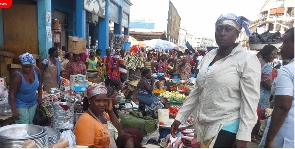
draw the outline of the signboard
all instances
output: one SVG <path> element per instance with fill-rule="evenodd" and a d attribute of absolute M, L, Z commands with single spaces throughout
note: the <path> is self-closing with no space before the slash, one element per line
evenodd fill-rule
<path fill-rule="evenodd" d="M 110 20 L 116 23 L 119 23 L 119 7 L 115 4 L 111 2 L 109 4 L 109 11 L 108 9 L 109 13 L 109 20 Z"/>
<path fill-rule="evenodd" d="M 122 26 L 126 28 L 130 27 L 129 26 L 129 18 L 128 14 L 127 14 L 124 12 L 123 11 L 122 18 Z"/>
<path fill-rule="evenodd" d="M 103 18 L 105 17 L 105 10 L 106 4 L 106 0 L 84 0 L 84 9 Z"/>
<path fill-rule="evenodd" d="M 169 1 L 169 8 L 168 17 L 167 34 L 168 36 L 173 37 L 171 38 L 177 41 L 178 39 L 179 34 L 180 24 L 181 19 L 176 9 L 172 3 L 173 2 Z"/>

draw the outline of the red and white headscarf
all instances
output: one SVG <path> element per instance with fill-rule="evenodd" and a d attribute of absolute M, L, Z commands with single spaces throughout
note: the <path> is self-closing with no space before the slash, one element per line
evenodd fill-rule
<path fill-rule="evenodd" d="M 106 88 L 104 83 L 101 83 L 97 84 L 99 83 L 95 83 L 91 85 L 90 85 L 87 90 L 87 98 L 89 99 L 96 95 L 105 94 L 107 94 L 107 88 Z"/>

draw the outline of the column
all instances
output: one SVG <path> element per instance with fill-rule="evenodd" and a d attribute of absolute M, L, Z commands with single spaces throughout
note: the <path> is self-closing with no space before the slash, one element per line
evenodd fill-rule
<path fill-rule="evenodd" d="M 108 9 L 109 3 L 111 1 L 107 0 L 106 0 L 105 13 L 105 18 L 99 18 L 98 25 L 98 37 L 99 43 L 98 48 L 102 50 L 102 55 L 100 56 L 105 56 L 106 54 L 106 50 L 109 46 L 109 13 L 108 15 L 109 7 Z"/>
<path fill-rule="evenodd" d="M 86 39 L 86 10 L 84 8 L 84 1 L 82 0 L 76 0 L 76 15 L 75 13 L 76 17 L 75 21 L 76 27 L 76 36 L 80 37 L 81 38 Z"/>
<path fill-rule="evenodd" d="M 38 44 L 40 60 L 41 61 L 46 58 L 48 57 L 48 49 L 52 47 L 52 41 L 51 22 L 51 0 L 38 0 L 37 2 L 38 20 Z"/>
<path fill-rule="evenodd" d="M 118 22 L 119 20 L 118 25 L 116 22 L 114 25 L 114 34 L 118 34 L 121 35 L 122 33 L 122 19 L 123 11 L 121 6 L 119 6 L 119 11 L 118 16 L 119 14 L 119 18 Z"/>
<path fill-rule="evenodd" d="M 3 9 L 0 9 L 0 50 L 4 50 L 4 35 L 3 20 Z"/>

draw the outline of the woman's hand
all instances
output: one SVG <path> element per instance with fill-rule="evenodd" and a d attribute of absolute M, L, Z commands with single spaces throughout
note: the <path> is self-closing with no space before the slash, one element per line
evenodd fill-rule
<path fill-rule="evenodd" d="M 12 118 L 16 120 L 20 119 L 19 118 L 19 114 L 17 110 L 15 109 L 16 110 L 12 110 Z"/>
<path fill-rule="evenodd" d="M 112 99 L 109 99 L 109 102 L 107 103 L 109 103 L 107 108 L 106 109 L 107 112 L 110 113 L 108 112 L 113 112 L 113 108 Z"/>
<path fill-rule="evenodd" d="M 179 125 L 181 124 L 180 121 L 176 120 L 174 120 L 173 124 L 171 126 L 171 132 L 170 132 L 173 138 L 175 138 L 177 136 Z"/>

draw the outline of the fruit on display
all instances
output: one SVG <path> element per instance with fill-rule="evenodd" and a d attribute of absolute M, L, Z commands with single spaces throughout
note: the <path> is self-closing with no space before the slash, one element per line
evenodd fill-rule
<path fill-rule="evenodd" d="M 188 86 L 183 86 L 177 89 L 180 89 L 178 90 L 189 91 L 190 90 Z"/>
<path fill-rule="evenodd" d="M 164 122 L 160 121 L 159 124 L 160 125 L 164 125 Z"/>
<path fill-rule="evenodd" d="M 180 92 L 173 91 L 171 92 L 167 91 L 163 93 L 162 92 L 162 96 L 165 98 L 170 99 L 170 101 L 181 102 L 182 102 L 188 97 L 183 94 L 178 93 Z"/>
<path fill-rule="evenodd" d="M 177 114 L 179 110 L 179 107 L 177 106 L 170 106 L 169 109 L 169 113 L 172 114 Z"/>
<path fill-rule="evenodd" d="M 166 90 L 156 89 L 152 92 L 154 92 L 154 94 L 161 94 L 166 92 Z"/>

